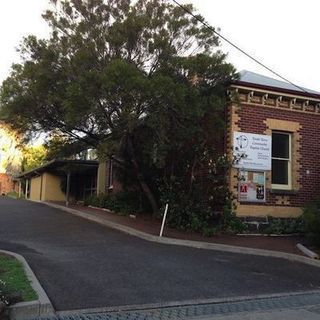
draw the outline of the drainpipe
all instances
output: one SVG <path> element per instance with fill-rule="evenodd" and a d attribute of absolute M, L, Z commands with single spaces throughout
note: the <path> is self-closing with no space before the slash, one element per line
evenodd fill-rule
<path fill-rule="evenodd" d="M 68 171 L 67 175 L 67 179 L 66 194 L 66 205 L 67 207 L 69 206 L 69 202 L 70 186 L 70 171 Z"/>

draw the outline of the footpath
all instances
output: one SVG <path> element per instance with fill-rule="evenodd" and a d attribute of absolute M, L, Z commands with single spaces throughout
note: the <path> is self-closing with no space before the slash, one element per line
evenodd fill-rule
<path fill-rule="evenodd" d="M 90 310 L 59 312 L 54 317 L 47 317 L 35 318 L 38 320 L 108 320 L 303 320 L 320 320 L 320 291 L 293 294 L 281 295 L 275 295 L 263 298 L 249 299 L 237 299 L 226 301 L 175 306 L 159 308 L 139 308 L 124 310 L 113 311 L 105 310 Z"/>

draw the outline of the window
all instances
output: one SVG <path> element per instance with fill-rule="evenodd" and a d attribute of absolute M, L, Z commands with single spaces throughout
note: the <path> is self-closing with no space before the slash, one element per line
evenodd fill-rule
<path fill-rule="evenodd" d="M 273 131 L 272 136 L 272 188 L 277 189 L 291 189 L 291 134 L 289 133 Z"/>

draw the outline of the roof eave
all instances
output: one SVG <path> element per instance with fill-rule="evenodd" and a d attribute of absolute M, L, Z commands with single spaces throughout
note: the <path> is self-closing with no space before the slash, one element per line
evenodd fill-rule
<path fill-rule="evenodd" d="M 264 90 L 273 91 L 286 94 L 297 95 L 307 97 L 309 98 L 320 99 L 320 94 L 303 92 L 303 91 L 294 90 L 282 88 L 270 86 L 257 84 L 255 83 L 247 82 L 238 80 L 236 81 L 232 81 L 231 84 L 234 85 L 244 86 L 247 87 L 260 89 Z"/>
<path fill-rule="evenodd" d="M 15 177 L 15 178 L 20 179 L 26 177 L 26 178 L 36 176 L 44 172 L 48 169 L 53 165 L 60 166 L 58 165 L 73 164 L 80 164 L 94 166 L 98 167 L 98 161 L 94 160 L 68 160 L 54 159 L 41 166 L 36 168 L 20 174 Z"/>

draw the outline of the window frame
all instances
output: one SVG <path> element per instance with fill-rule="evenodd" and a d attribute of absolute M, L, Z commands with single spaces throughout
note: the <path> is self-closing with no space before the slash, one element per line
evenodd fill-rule
<path fill-rule="evenodd" d="M 287 135 L 288 137 L 289 151 L 289 157 L 287 158 L 272 157 L 272 149 L 271 152 L 271 161 L 274 160 L 279 160 L 283 161 L 286 160 L 288 164 L 288 184 L 273 184 L 272 181 L 272 166 L 271 169 L 271 185 L 272 189 L 285 190 L 292 190 L 292 132 L 288 132 L 277 130 L 272 130 L 272 137 L 274 133 L 279 134 Z"/>

